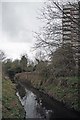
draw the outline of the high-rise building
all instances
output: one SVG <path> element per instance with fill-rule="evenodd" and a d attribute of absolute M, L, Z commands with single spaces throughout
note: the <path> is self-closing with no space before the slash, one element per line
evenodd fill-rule
<path fill-rule="evenodd" d="M 80 43 L 80 2 L 77 3 L 71 4 L 67 4 L 63 6 L 63 13 L 62 26 L 63 30 L 62 28 L 63 32 L 63 42 L 64 44 L 69 43 L 71 43 L 74 53 L 74 58 L 76 62 L 76 68 L 78 73 L 79 68 L 80 54 L 80 49 L 79 51 Z"/>
<path fill-rule="evenodd" d="M 63 23 L 62 21 L 63 27 L 63 42 L 66 43 L 73 43 L 74 46 L 78 40 L 78 28 L 79 14 L 79 4 L 71 4 L 73 5 L 68 4 L 66 5 L 64 5 L 63 8 L 63 21 L 62 19 Z"/>

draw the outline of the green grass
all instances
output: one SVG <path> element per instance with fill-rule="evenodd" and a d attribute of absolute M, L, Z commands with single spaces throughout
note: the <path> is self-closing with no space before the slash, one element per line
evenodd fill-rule
<path fill-rule="evenodd" d="M 9 80 L 7 80 L 3 79 L 2 82 L 2 117 L 5 118 L 24 118 L 24 114 L 25 116 L 24 111 L 24 110 L 22 106 L 21 105 L 21 104 L 16 95 L 16 91 L 15 88 L 16 90 L 15 84 L 14 84 Z"/>
<path fill-rule="evenodd" d="M 46 79 L 41 76 L 37 75 L 38 76 L 34 75 L 30 78 L 31 80 L 31 82 L 32 86 L 33 86 L 47 93 L 51 96 L 52 96 L 59 101 L 63 101 L 67 105 L 70 107 L 75 109 L 76 110 L 80 111 L 80 106 L 79 108 L 80 104 L 78 95 L 79 96 L 78 92 L 79 90 L 79 85 L 80 77 L 73 76 L 69 77 L 57 77 L 53 78 L 52 76 L 49 77 L 52 77 L 47 79 L 49 80 L 44 80 Z M 24 81 L 23 75 L 24 77 L 24 73 L 23 72 L 20 76 L 22 81 L 23 79 Z"/>
<path fill-rule="evenodd" d="M 49 84 L 46 86 L 45 87 L 46 92 L 48 93 L 55 98 L 60 101 L 62 101 L 68 105 L 70 107 L 75 109 L 76 110 L 80 111 L 79 104 L 79 100 L 78 93 L 79 87 L 78 89 L 79 78 L 75 77 L 67 77 L 63 78 L 58 78 L 58 82 L 55 86 L 54 82 L 51 84 Z M 59 84 L 60 80 L 62 80 L 62 82 L 66 80 L 67 81 L 67 85 L 65 87 L 64 84 Z"/>

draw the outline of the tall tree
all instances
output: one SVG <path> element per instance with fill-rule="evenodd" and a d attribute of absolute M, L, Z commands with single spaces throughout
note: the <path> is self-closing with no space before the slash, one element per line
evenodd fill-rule
<path fill-rule="evenodd" d="M 54 50 L 60 46 L 61 46 L 62 40 L 62 13 L 57 7 L 52 0 L 49 0 L 49 1 L 45 3 L 44 7 L 42 8 L 40 18 L 38 19 L 41 19 L 44 24 L 41 31 L 35 35 L 37 39 L 36 45 L 35 43 L 36 48 L 40 48 L 40 46 L 43 50 L 45 48 L 48 53 L 48 51 L 50 52 L 54 52 Z"/>
<path fill-rule="evenodd" d="M 80 19 L 80 15 L 78 19 L 73 16 L 75 15 L 69 15 L 64 12 L 64 6 L 67 5 L 68 7 L 71 6 L 74 11 L 74 9 L 78 10 L 79 13 L 80 11 L 80 1 L 78 5 L 78 1 L 76 2 L 72 1 L 74 2 L 66 2 L 66 4 L 63 3 L 59 3 L 54 1 L 55 0 L 47 0 L 49 1 L 45 3 L 44 7 L 41 11 L 41 15 L 40 19 L 44 21 L 45 24 L 44 25 L 41 32 L 37 33 L 36 34 L 37 42 L 35 44 L 36 48 L 42 48 L 43 51 L 43 48 L 46 49 L 47 52 L 49 52 L 49 54 L 53 54 L 56 49 L 60 47 L 64 44 L 63 39 L 63 16 L 67 17 L 71 23 L 69 27 L 71 27 L 70 29 L 72 30 L 73 28 L 74 35 L 77 34 L 77 36 L 80 36 L 80 25 L 79 23 Z M 72 45 L 74 52 L 74 58 L 76 62 L 76 75 L 80 69 L 80 51 L 79 49 L 80 45 L 79 41 L 80 37 L 78 40 L 76 38 L 75 41 L 73 41 L 74 37 L 71 40 L 70 38 L 70 43 L 72 43 Z M 77 27 L 74 27 L 75 26 Z M 74 42 L 71 42 L 72 41 Z"/>
<path fill-rule="evenodd" d="M 27 70 L 28 58 L 27 54 L 25 54 L 21 56 L 20 64 L 21 64 L 22 71 L 26 71 Z"/>
<path fill-rule="evenodd" d="M 63 15 L 67 17 L 68 19 L 69 17 L 69 20 L 73 22 L 76 27 L 74 27 L 72 23 L 70 26 L 71 27 L 75 30 L 76 34 L 78 34 L 78 30 L 80 34 L 80 29 L 77 28 L 80 26 L 78 20 L 73 16 L 75 15 L 69 16 L 67 15 L 69 14 L 64 13 L 64 9 L 63 9 L 65 5 L 74 7 L 79 11 L 79 9 L 77 5 L 75 4 L 78 4 L 78 0 L 77 2 L 65 2 L 65 4 L 64 3 L 60 3 L 56 2 L 53 0 L 48 0 L 48 1 L 43 4 L 45 4 L 41 11 L 41 13 L 39 19 L 41 19 L 44 23 L 43 27 L 42 28 L 39 33 L 37 33 L 35 32 L 36 35 L 35 36 L 37 40 L 35 44 L 35 47 L 38 48 L 42 48 L 42 49 L 44 48 L 45 50 L 50 52 L 54 52 L 54 50 L 62 45 L 63 43 L 62 44 L 63 38 L 63 28 L 62 23 L 63 25 L 62 21 L 63 23 Z"/>

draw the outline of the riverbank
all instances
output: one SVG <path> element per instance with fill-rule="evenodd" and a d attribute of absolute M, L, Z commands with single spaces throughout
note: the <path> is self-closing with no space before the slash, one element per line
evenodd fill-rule
<path fill-rule="evenodd" d="M 42 76 L 36 75 L 34 72 L 33 74 L 29 73 L 29 74 L 25 72 L 26 73 L 20 73 L 16 75 L 15 80 L 17 83 L 18 81 L 24 83 L 28 85 L 31 84 L 32 86 L 40 91 L 41 91 L 46 94 L 47 94 L 51 97 L 52 97 L 58 101 L 63 102 L 66 106 L 67 107 L 77 111 L 80 112 L 79 101 L 79 87 L 78 89 L 79 79 L 76 77 L 60 77 L 52 81 L 47 80 L 47 81 L 44 80 L 40 77 Z"/>
<path fill-rule="evenodd" d="M 15 84 L 11 82 L 11 80 L 7 77 L 8 78 L 3 78 L 2 81 L 2 118 L 24 118 L 25 117 L 25 113 L 24 109 L 21 104 L 20 101 L 19 101 L 17 96 L 16 95 L 16 88 Z"/>
<path fill-rule="evenodd" d="M 24 107 L 24 108 L 26 112 L 26 118 L 47 118 L 45 119 L 50 118 L 72 118 L 70 119 L 78 118 L 76 119 L 80 118 L 80 115 L 76 112 L 73 110 L 66 108 L 64 104 L 50 97 L 49 95 L 42 92 L 31 86 L 21 83 L 21 85 L 19 82 L 18 93 L 18 95 L 20 95 L 19 93 L 22 92 L 21 94 L 23 93 L 24 95 L 24 91 L 22 89 L 22 91 L 19 89 L 23 87 L 26 91 L 26 92 L 25 96 L 22 99 L 20 98 L 21 96 L 19 98 Z"/>

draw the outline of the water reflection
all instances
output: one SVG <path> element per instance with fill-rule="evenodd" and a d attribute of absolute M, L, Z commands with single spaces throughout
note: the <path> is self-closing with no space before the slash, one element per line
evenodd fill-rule
<path fill-rule="evenodd" d="M 53 112 L 52 110 L 48 110 L 43 106 L 42 99 L 41 98 L 37 98 L 37 96 L 32 92 L 26 89 L 25 88 L 26 92 L 26 95 L 21 99 L 18 93 L 17 92 L 17 96 L 18 96 L 20 100 L 22 105 L 23 105 L 26 112 L 26 118 L 38 118 L 49 119 L 51 115 Z"/>

